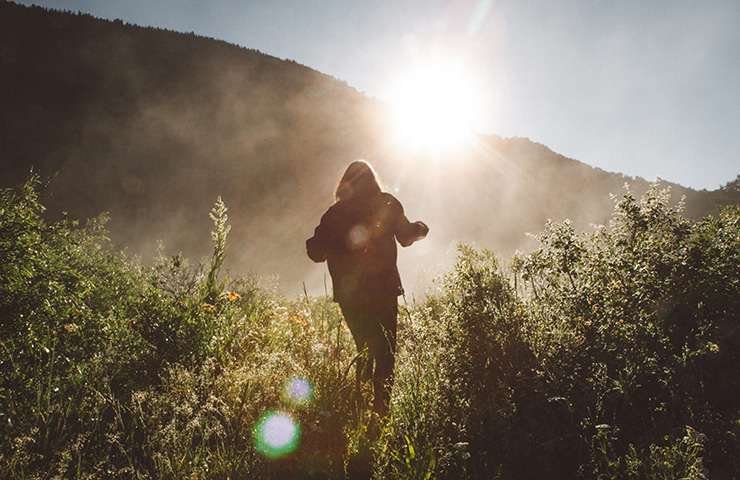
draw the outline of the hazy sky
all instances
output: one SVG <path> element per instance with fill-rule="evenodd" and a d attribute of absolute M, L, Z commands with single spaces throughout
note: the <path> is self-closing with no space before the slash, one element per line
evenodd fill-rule
<path fill-rule="evenodd" d="M 252 2 L 232 0 L 49 0 L 21 2 L 90 13 L 96 16 L 202 34 L 257 49 L 281 58 L 290 58 L 341 79 L 372 96 L 384 98 L 388 87 L 409 63 L 432 53 L 463 60 L 484 90 L 480 103 L 485 113 L 479 130 L 507 136 L 523 136 L 544 144 L 558 152 L 608 170 L 654 179 L 658 176 L 693 187 L 713 189 L 737 176 L 740 170 L 740 0 L 692 1 L 635 1 L 473 0 L 469 1 L 401 0 L 388 1 L 310 0 Z"/>

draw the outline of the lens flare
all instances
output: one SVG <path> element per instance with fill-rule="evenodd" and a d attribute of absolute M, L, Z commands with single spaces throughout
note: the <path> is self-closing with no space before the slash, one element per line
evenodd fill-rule
<path fill-rule="evenodd" d="M 284 412 L 269 412 L 262 416 L 255 427 L 253 433 L 256 450 L 263 455 L 272 459 L 278 458 L 293 452 L 297 448 L 300 438 L 300 426 L 290 415 Z"/>
<path fill-rule="evenodd" d="M 369 238 L 369 234 L 368 230 L 365 226 L 361 225 L 354 225 L 350 230 L 348 235 L 349 245 L 351 249 L 359 249 L 365 247 L 368 242 Z"/>
<path fill-rule="evenodd" d="M 290 404 L 299 405 L 304 405 L 310 402 L 313 396 L 313 388 L 310 382 L 304 378 L 292 378 L 286 382 L 284 389 L 284 400 Z"/>

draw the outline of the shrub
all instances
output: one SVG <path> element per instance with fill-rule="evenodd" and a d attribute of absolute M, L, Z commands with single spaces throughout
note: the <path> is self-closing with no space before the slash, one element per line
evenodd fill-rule
<path fill-rule="evenodd" d="M 515 256 L 507 273 L 491 254 L 464 247 L 455 270 L 447 277 L 443 292 L 414 311 L 401 337 L 400 360 L 390 419 L 379 446 L 378 478 L 702 478 L 707 468 L 715 478 L 732 478 L 737 472 L 738 315 L 740 296 L 740 207 L 728 208 L 719 215 L 692 224 L 668 204 L 668 192 L 653 188 L 640 201 L 627 194 L 618 202 L 612 222 L 589 234 L 577 235 L 569 222 L 548 225 L 539 238 L 541 246 L 529 254 Z"/>
<path fill-rule="evenodd" d="M 321 478 L 344 476 L 345 436 L 360 404 L 348 366 L 354 353 L 337 308 L 326 299 L 287 301 L 259 288 L 256 282 L 247 279 L 231 280 L 218 274 L 225 256 L 228 227 L 225 207 L 219 198 L 212 212 L 214 251 L 210 265 L 192 267 L 180 256 L 160 255 L 152 267 L 144 267 L 112 249 L 105 234 L 104 217 L 82 226 L 73 221 L 45 222 L 37 192 L 38 180 L 34 177 L 20 189 L 0 191 L 0 313 L 2 320 L 0 363 L 0 478 L 83 477 L 178 478 L 185 476 L 227 478 L 254 476 L 283 478 L 287 475 Z M 270 461 L 257 454 L 253 440 L 254 425 L 267 411 L 289 410 L 303 430 L 301 449 L 289 458 Z M 295 377 L 308 379 L 313 388 L 313 401 L 301 406 L 286 402 L 283 392 L 286 382 Z"/>

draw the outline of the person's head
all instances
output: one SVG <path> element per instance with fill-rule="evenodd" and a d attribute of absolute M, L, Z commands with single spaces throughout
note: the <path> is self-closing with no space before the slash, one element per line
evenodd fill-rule
<path fill-rule="evenodd" d="M 337 202 L 359 197 L 368 196 L 379 193 L 381 190 L 375 171 L 370 164 L 362 160 L 357 160 L 350 163 L 342 177 L 336 189 L 335 196 Z"/>

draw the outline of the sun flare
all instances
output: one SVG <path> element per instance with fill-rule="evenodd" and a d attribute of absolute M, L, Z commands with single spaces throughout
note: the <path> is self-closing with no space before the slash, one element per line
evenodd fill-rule
<path fill-rule="evenodd" d="M 475 125 L 479 122 L 477 92 L 473 80 L 462 67 L 442 62 L 416 66 L 400 78 L 391 90 L 390 99 L 393 131 L 397 142 L 402 147 L 417 150 L 444 151 L 462 147 L 471 141 Z"/>

